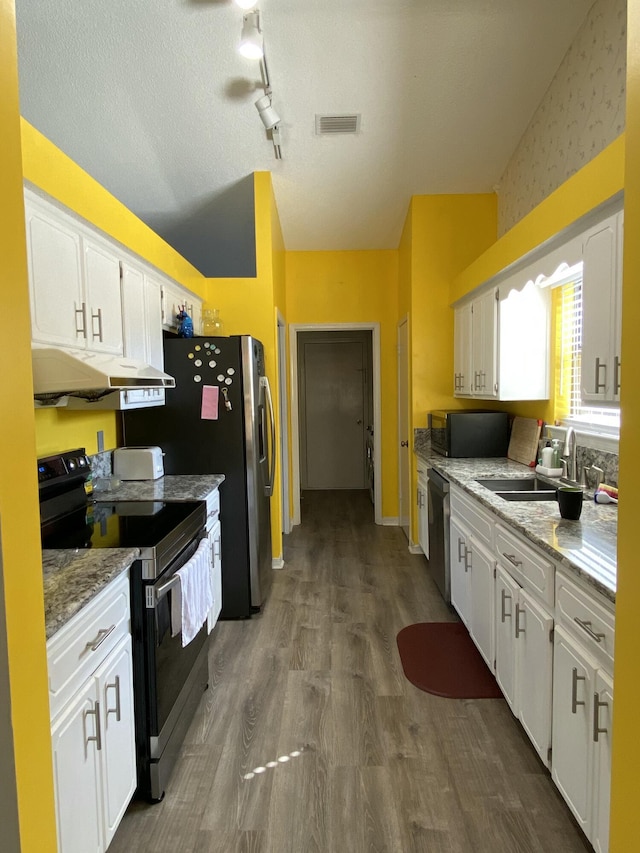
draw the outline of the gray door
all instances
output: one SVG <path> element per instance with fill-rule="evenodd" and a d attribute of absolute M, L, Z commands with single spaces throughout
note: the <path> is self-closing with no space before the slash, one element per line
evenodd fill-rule
<path fill-rule="evenodd" d="M 371 336 L 370 332 L 304 332 L 298 336 L 301 455 L 300 466 L 302 489 L 368 489 L 366 457 L 367 428 L 371 425 Z"/>

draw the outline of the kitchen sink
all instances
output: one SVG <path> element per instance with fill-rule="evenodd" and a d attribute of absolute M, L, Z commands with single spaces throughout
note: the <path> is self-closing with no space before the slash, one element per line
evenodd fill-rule
<path fill-rule="evenodd" d="M 475 480 L 481 485 L 488 489 L 501 498 L 512 501 L 530 501 L 557 500 L 556 489 L 548 483 L 536 477 L 522 478 L 482 479 Z"/>

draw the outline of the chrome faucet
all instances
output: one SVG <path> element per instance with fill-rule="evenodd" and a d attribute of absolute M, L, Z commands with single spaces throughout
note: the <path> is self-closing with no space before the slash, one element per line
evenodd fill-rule
<path fill-rule="evenodd" d="M 562 457 L 566 460 L 567 478 L 573 482 L 577 481 L 576 443 L 576 436 L 573 427 L 569 426 L 566 432 L 565 440 L 562 452 Z"/>

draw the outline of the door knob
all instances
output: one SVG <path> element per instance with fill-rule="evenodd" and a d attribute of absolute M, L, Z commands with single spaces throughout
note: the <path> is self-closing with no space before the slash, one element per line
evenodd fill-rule
<path fill-rule="evenodd" d="M 401 441 L 401 447 L 408 447 L 408 441 Z"/>
<path fill-rule="evenodd" d="M 357 425 L 361 425 L 363 423 L 362 419 L 359 419 L 356 421 Z"/>

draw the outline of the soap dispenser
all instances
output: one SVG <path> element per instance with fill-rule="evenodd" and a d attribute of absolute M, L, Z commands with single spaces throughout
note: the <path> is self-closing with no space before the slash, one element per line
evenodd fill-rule
<path fill-rule="evenodd" d="M 551 441 L 547 439 L 547 442 L 545 446 L 542 450 L 541 458 L 542 462 L 542 466 L 548 468 L 553 468 L 554 453 L 554 449 L 552 448 Z"/>

